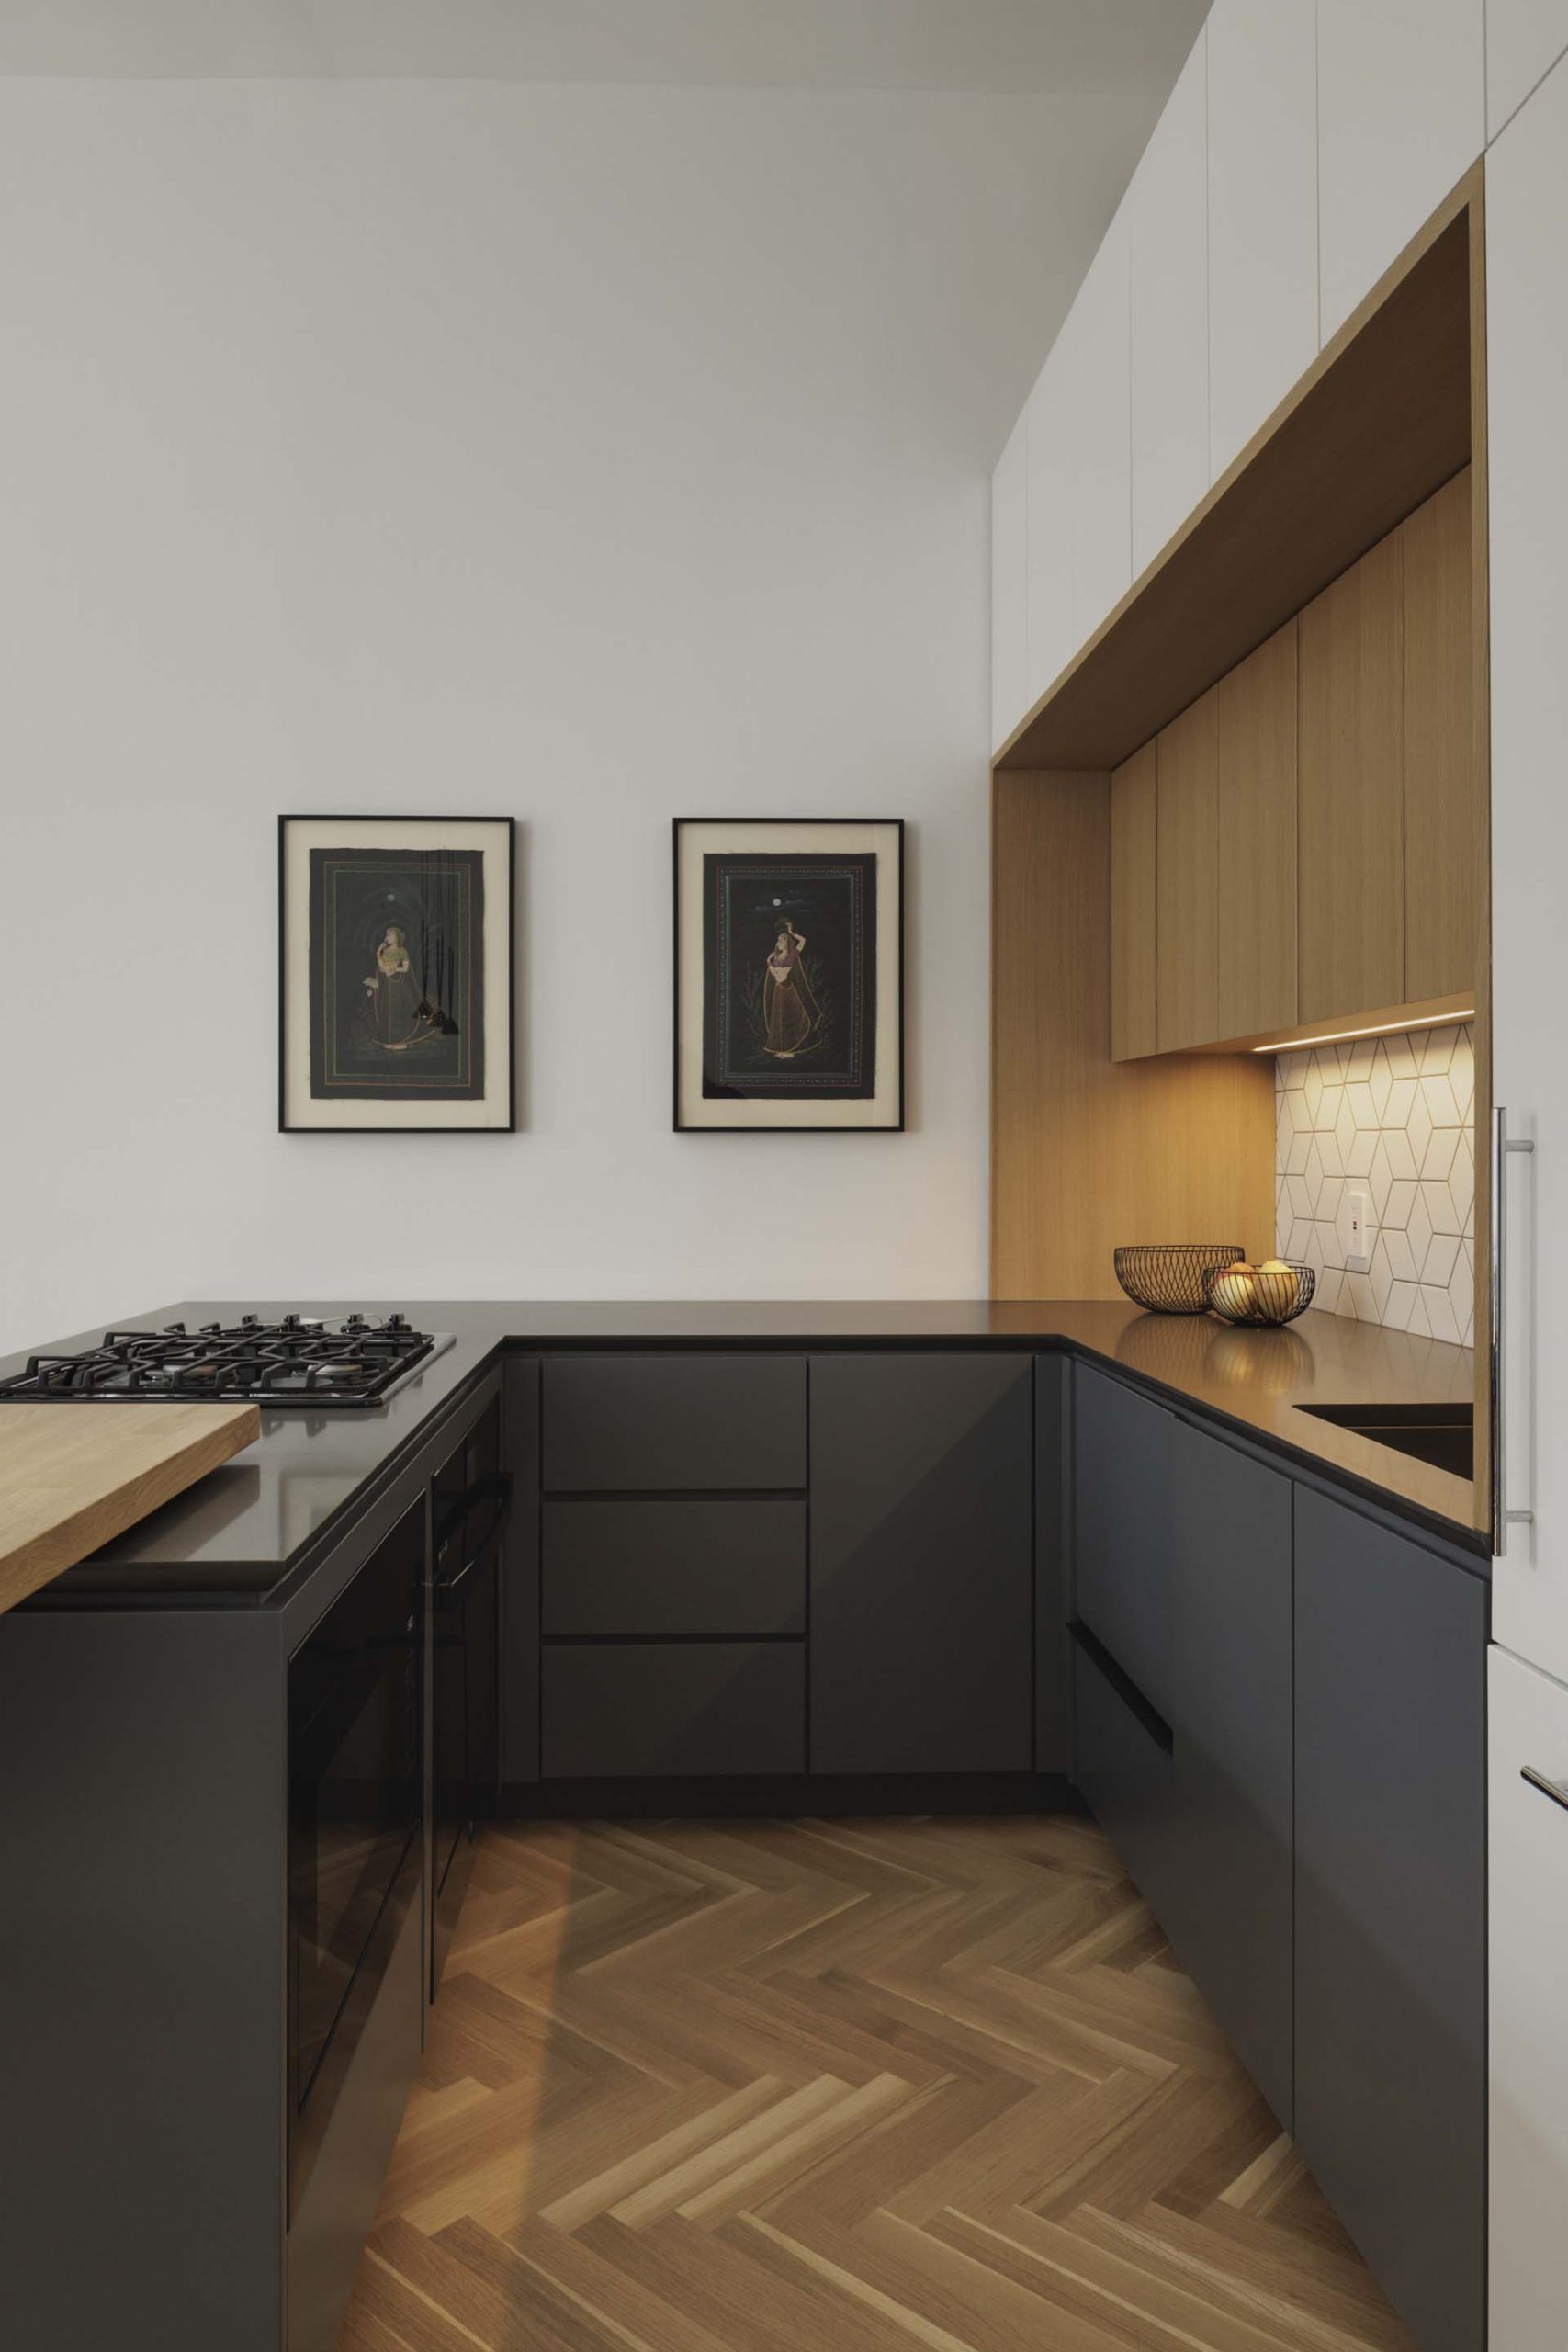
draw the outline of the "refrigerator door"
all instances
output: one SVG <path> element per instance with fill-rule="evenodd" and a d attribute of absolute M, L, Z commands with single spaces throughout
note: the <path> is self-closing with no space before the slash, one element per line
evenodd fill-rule
<path fill-rule="evenodd" d="M 1490 2352 L 1562 2352 L 1568 2325 L 1568 1689 L 1495 1645 L 1490 1652 Z"/>

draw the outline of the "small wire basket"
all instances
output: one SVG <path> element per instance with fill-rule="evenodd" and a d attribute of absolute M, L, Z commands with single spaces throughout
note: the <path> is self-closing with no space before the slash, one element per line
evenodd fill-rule
<path fill-rule="evenodd" d="M 1201 1314 L 1208 1308 L 1207 1276 L 1246 1258 L 1241 1245 L 1204 1243 L 1118 1246 L 1113 1254 L 1114 1273 L 1122 1290 L 1138 1305 L 1156 1313 Z"/>
<path fill-rule="evenodd" d="M 1209 1306 L 1226 1322 L 1238 1325 L 1280 1326 L 1294 1320 L 1310 1305 L 1315 1287 L 1314 1269 L 1297 1261 L 1282 1261 L 1279 1267 L 1237 1269 L 1234 1266 L 1213 1269 L 1205 1277 Z"/>

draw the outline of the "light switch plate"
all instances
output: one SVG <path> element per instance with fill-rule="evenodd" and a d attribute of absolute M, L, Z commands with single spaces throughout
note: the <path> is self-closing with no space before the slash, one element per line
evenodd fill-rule
<path fill-rule="evenodd" d="M 1368 1222 L 1368 1193 L 1363 1190 L 1348 1190 L 1345 1195 L 1340 1227 L 1347 1268 L 1351 1271 L 1366 1272 L 1370 1264 L 1371 1238 Z"/>

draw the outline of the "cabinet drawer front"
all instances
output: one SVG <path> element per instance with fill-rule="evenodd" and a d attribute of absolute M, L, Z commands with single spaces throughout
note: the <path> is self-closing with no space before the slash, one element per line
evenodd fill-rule
<path fill-rule="evenodd" d="M 543 1663 L 543 1765 L 546 1778 L 799 1773 L 805 1766 L 805 1654 L 800 1643 L 555 1644 L 546 1648 Z"/>
<path fill-rule="evenodd" d="M 804 1488 L 807 1480 L 806 1365 L 802 1356 L 690 1354 L 564 1357 L 546 1363 L 544 1385 L 544 1481 L 557 1491 L 782 1490 Z"/>
<path fill-rule="evenodd" d="M 571 1499 L 549 1500 L 544 1509 L 544 1631 L 547 1636 L 801 1634 L 805 1628 L 806 1509 L 804 1502 L 736 1499 Z"/>
<path fill-rule="evenodd" d="M 1171 1754 L 1134 1710 L 1081 1642 L 1075 1642 L 1073 1658 L 1075 1780 L 1097 1820 L 1113 1842 L 1117 1856 L 1156 1915 L 1163 1915 L 1168 1886 L 1173 1774 Z"/>

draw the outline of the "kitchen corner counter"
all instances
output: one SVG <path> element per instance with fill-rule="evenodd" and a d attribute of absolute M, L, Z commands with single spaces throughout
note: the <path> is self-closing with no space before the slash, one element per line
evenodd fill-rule
<path fill-rule="evenodd" d="M 381 1407 L 361 1411 L 263 1410 L 260 1440 L 240 1461 L 224 1463 L 20 1606 L 136 1602 L 259 1606 L 296 1581 L 369 1492 L 392 1473 L 502 1351 L 906 1348 L 974 1346 L 1072 1351 L 1212 1415 L 1391 1506 L 1418 1512 L 1446 1536 L 1484 1557 L 1472 1483 L 1300 1411 L 1302 1404 L 1460 1404 L 1473 1398 L 1472 1351 L 1314 1311 L 1280 1330 L 1241 1329 L 1207 1317 L 1154 1316 L 1126 1303 L 1104 1301 L 830 1301 L 446 1302 L 394 1301 L 421 1329 L 455 1334 L 455 1345 L 425 1364 Z M 129 1318 L 125 1329 L 235 1319 L 242 1304 L 197 1301 Z M 345 1302 L 314 1301 L 313 1314 L 343 1314 Z M 76 1348 L 96 1343 L 96 1330 L 59 1344 Z M 24 1368 L 20 1355 L 0 1364 L 0 1374 Z M 47 1408 L 73 1418 L 82 1408 L 62 1404 Z M 279 1313 L 265 1302 L 246 1300 L 243 1307 Z M 349 1303 L 382 1314 L 383 1302 Z"/>

